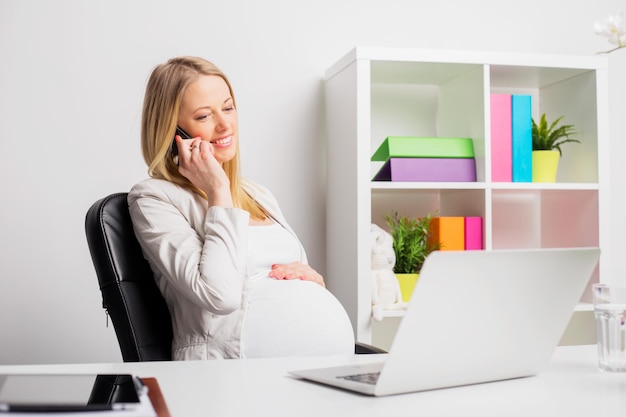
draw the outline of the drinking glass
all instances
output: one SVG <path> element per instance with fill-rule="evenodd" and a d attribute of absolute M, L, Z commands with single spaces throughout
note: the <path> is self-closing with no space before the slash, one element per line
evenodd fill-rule
<path fill-rule="evenodd" d="M 611 372 L 626 372 L 626 283 L 600 283 L 593 285 L 593 292 L 594 310 L 596 325 L 599 366 L 600 370 Z"/>

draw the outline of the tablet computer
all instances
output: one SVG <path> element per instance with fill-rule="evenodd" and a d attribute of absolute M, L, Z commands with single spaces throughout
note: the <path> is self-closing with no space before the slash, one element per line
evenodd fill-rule
<path fill-rule="evenodd" d="M 143 384 L 140 379 L 129 374 L 0 374 L 0 412 L 14 412 L 18 411 L 45 412 L 133 409 L 139 406 L 141 402 L 140 397 L 147 389 Z"/>

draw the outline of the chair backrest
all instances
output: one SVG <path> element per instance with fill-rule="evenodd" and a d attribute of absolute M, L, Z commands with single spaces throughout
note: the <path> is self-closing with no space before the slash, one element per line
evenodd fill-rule
<path fill-rule="evenodd" d="M 171 360 L 172 331 L 171 318 L 168 308 L 155 282 L 151 268 L 143 256 L 140 245 L 135 237 L 127 203 L 127 193 L 116 193 L 101 199 L 94 203 L 86 214 L 85 225 L 87 241 L 99 283 L 103 301 L 103 307 L 107 310 L 114 327 L 124 362 Z"/>

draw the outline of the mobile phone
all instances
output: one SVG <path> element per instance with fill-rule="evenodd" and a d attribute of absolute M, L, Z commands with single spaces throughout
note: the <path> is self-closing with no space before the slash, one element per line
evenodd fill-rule
<path fill-rule="evenodd" d="M 140 398 L 147 390 L 139 378 L 128 374 L 0 374 L 0 416 L 5 412 L 48 412 L 102 410 L 113 410 L 134 409 L 141 404 Z"/>
<path fill-rule="evenodd" d="M 189 134 L 184 130 L 178 126 L 176 126 L 176 131 L 175 135 L 179 136 L 183 139 L 192 139 L 192 136 Z M 171 149 L 172 157 L 177 157 L 178 155 L 178 148 L 175 139 L 173 137 Z"/>

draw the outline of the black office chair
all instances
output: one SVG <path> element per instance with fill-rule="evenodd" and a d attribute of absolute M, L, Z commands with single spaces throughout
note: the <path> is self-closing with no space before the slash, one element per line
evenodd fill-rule
<path fill-rule="evenodd" d="M 124 362 L 171 360 L 172 331 L 170 314 L 165 301 L 156 285 L 152 271 L 142 252 L 134 233 L 127 203 L 127 193 L 115 193 L 96 201 L 87 212 L 85 222 L 87 241 L 99 283 L 103 301 L 103 307 L 109 315 L 113 324 Z M 382 349 L 359 342 L 355 346 L 355 354 L 373 353 L 386 353 Z"/>
<path fill-rule="evenodd" d="M 114 327 L 124 362 L 171 360 L 171 347 L 173 335 L 169 310 L 156 284 L 151 268 L 143 256 L 140 245 L 135 237 L 127 203 L 127 193 L 116 193 L 101 199 L 94 203 L 86 214 L 85 224 L 87 241 L 99 283 L 103 301 L 103 307 L 110 317 Z"/>

